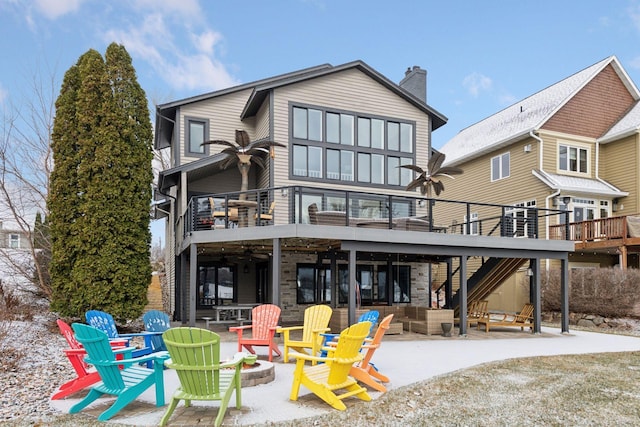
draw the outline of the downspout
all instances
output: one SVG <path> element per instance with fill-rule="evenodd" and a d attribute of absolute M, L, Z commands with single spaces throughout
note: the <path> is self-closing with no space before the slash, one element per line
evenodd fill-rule
<path fill-rule="evenodd" d="M 539 145 L 539 170 L 543 171 L 543 140 L 538 136 L 537 136 L 532 129 L 529 134 L 532 138 L 538 141 Z M 553 193 L 545 197 L 545 209 L 550 209 L 550 200 L 560 195 L 561 192 L 560 188 Z M 546 239 L 548 239 L 549 233 L 549 215 L 545 215 L 545 231 Z M 550 267 L 550 260 L 546 258 L 545 263 L 545 267 L 547 271 Z"/>

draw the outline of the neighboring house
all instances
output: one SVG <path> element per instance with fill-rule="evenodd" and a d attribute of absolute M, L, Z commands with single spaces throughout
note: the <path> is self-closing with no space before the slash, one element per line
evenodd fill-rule
<path fill-rule="evenodd" d="M 12 291 L 20 293 L 30 286 L 30 280 L 25 276 L 25 272 L 30 270 L 32 262 L 30 250 L 31 246 L 28 234 L 16 226 L 11 226 L 0 220 L 0 283 Z"/>
<path fill-rule="evenodd" d="M 446 165 L 461 167 L 465 173 L 447 184 L 447 199 L 472 200 L 511 205 L 504 213 L 503 232 L 520 237 L 529 237 L 537 233 L 540 238 L 569 239 L 575 242 L 575 250 L 569 258 L 571 268 L 614 265 L 639 267 L 638 250 L 640 230 L 626 227 L 640 211 L 640 92 L 615 56 L 611 56 L 510 106 L 499 112 L 462 130 L 442 147 L 441 151 L 446 154 Z M 568 215 L 550 216 L 541 221 L 535 221 L 536 207 L 569 211 Z M 457 222 L 465 223 L 466 218 L 458 215 Z M 476 209 L 471 210 L 472 221 Z M 479 221 L 474 227 L 483 227 Z"/>
<path fill-rule="evenodd" d="M 540 259 L 555 258 L 564 266 L 571 243 L 563 241 L 550 243 L 531 239 L 516 242 L 510 237 L 464 236 L 447 233 L 446 218 L 436 218 L 429 209 L 430 203 L 420 193 L 404 191 L 413 178 L 413 171 L 398 167 L 405 164 L 426 165 L 431 148 L 431 132 L 446 124 L 446 118 L 426 103 L 426 71 L 418 67 L 408 69 L 403 80 L 397 85 L 359 60 L 338 66 L 323 65 L 157 106 L 155 148 L 170 150 L 170 169 L 160 172 L 156 197 L 156 211 L 167 219 L 167 273 L 173 317 L 193 325 L 197 317 L 210 316 L 222 306 L 271 302 L 282 306 L 282 322 L 299 322 L 309 304 L 324 303 L 348 309 L 349 320 L 355 318 L 355 305 L 428 306 L 432 304 L 430 288 L 434 270 L 442 270 L 446 279 L 447 306 L 467 305 L 467 275 L 460 274 L 460 283 L 453 285 L 452 258 L 458 259 L 463 272 L 468 257 L 481 255 L 494 259 L 516 259 L 518 264 L 527 261 L 533 266 L 535 283 Z M 237 167 L 223 168 L 227 155 L 220 153 L 221 145 L 200 145 L 207 140 L 235 141 L 236 130 L 245 130 L 252 141 L 274 141 L 282 145 L 255 155 L 265 167 L 252 166 L 248 174 L 249 191 L 240 194 L 241 175 Z M 532 295 L 538 295 L 538 285 L 533 285 Z"/>
<path fill-rule="evenodd" d="M 21 230 L 15 227 L 11 228 L 7 228 L 1 220 L 0 222 L 0 248 L 9 249 L 29 249 L 30 247 L 29 239 L 28 234 Z"/>

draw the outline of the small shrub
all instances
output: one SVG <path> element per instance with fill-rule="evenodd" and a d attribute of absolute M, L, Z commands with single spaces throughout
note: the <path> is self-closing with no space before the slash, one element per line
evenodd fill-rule
<path fill-rule="evenodd" d="M 582 268 L 570 270 L 569 275 L 569 308 L 570 312 L 587 313 L 607 317 L 639 317 L 639 313 L 635 310 L 635 306 L 640 306 L 640 296 L 637 286 L 640 281 L 640 270 L 634 269 L 623 270 L 618 268 Z M 542 311 L 561 311 L 561 291 L 560 280 L 561 274 L 559 270 L 552 270 L 541 280 L 542 306 Z"/>

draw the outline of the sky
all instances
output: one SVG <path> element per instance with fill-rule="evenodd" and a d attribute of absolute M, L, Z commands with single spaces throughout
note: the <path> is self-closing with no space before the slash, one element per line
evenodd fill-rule
<path fill-rule="evenodd" d="M 29 94 L 30 81 L 37 71 L 56 76 L 56 94 L 65 71 L 91 48 L 103 54 L 111 41 L 123 44 L 131 56 L 141 84 L 148 97 L 152 113 L 156 105 L 325 63 L 338 65 L 360 59 L 397 84 L 407 68 L 416 65 L 427 70 L 427 103 L 449 119 L 447 124 L 433 132 L 433 146 L 438 149 L 460 130 L 611 55 L 616 55 L 636 85 L 640 84 L 640 0 L 493 0 L 471 1 L 397 0 L 393 1 L 295 0 L 268 1 L 262 0 L 225 1 L 169 0 L 0 0 L 0 110 L 17 104 Z M 154 242 L 162 238 L 159 224 L 153 224 Z"/>

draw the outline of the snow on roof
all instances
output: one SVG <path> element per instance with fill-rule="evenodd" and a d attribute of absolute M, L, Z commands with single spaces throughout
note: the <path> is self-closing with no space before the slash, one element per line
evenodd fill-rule
<path fill-rule="evenodd" d="M 617 61 L 615 56 L 611 56 L 579 72 L 528 97 L 481 121 L 462 130 L 440 149 L 446 156 L 446 165 L 455 165 L 478 156 L 489 149 L 494 149 L 503 144 L 510 143 L 538 128 L 554 113 L 606 66 L 613 61 Z"/>
<path fill-rule="evenodd" d="M 620 190 L 614 186 L 601 179 L 595 179 L 572 176 L 554 174 L 534 169 L 533 174 L 550 187 L 568 193 L 577 193 L 615 197 L 623 197 L 629 194 Z"/>
<path fill-rule="evenodd" d="M 607 142 L 624 136 L 631 133 L 640 131 L 640 103 L 636 103 L 636 105 L 620 120 L 607 132 L 598 140 L 601 142 Z"/>

